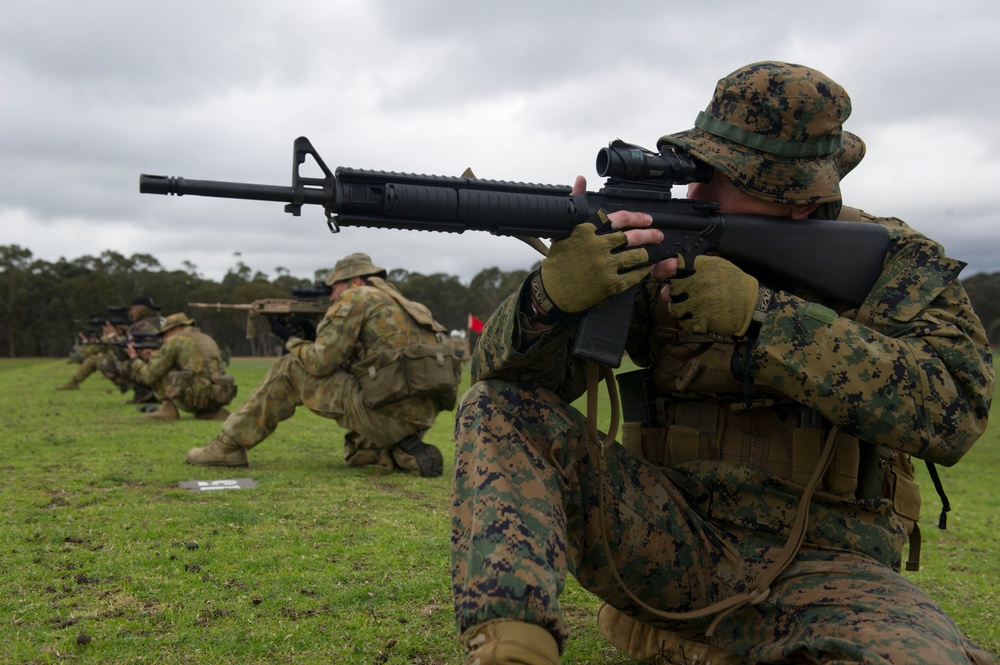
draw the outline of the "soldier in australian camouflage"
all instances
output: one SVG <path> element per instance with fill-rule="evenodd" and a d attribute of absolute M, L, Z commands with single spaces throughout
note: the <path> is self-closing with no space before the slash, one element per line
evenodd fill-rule
<path fill-rule="evenodd" d="M 567 573 L 605 601 L 597 618 L 602 634 L 639 661 L 733 663 L 741 662 L 992 663 L 991 656 L 968 641 L 952 620 L 900 572 L 904 545 L 920 512 L 911 456 L 950 466 L 959 460 L 986 428 L 995 377 L 988 342 L 957 276 L 965 264 L 946 257 L 939 245 L 899 221 L 842 207 L 839 181 L 863 158 L 864 144 L 842 128 L 852 108 L 843 88 L 813 68 L 762 61 L 725 76 L 692 130 L 662 137 L 659 147 L 676 146 L 715 168 L 711 182 L 690 184 L 687 198 L 720 202 L 721 212 L 842 219 L 885 226 L 890 241 L 880 276 L 860 308 L 848 309 L 765 274 L 751 274 L 719 256 L 699 256 L 691 267 L 671 258 L 639 270 L 629 269 L 648 262 L 643 246 L 660 240 L 647 215 L 621 211 L 579 226 L 569 238 L 554 243 L 539 269 L 492 315 L 473 357 L 473 385 L 459 405 L 452 519 L 452 572 L 457 625 L 471 663 L 557 663 L 569 631 L 557 601 Z M 630 394 L 624 412 L 644 415 L 622 426 L 622 445 L 606 442 L 569 403 L 597 383 L 592 369 L 570 354 L 575 314 L 636 283 L 639 287 L 627 348 L 641 373 L 622 378 L 648 388 Z"/>
<path fill-rule="evenodd" d="M 179 410 L 193 414 L 196 419 L 209 420 L 223 420 L 230 414 L 224 407 L 236 396 L 237 388 L 232 377 L 226 375 L 221 350 L 212 338 L 194 326 L 195 321 L 182 313 L 175 313 L 165 318 L 160 329 L 163 340 L 162 346 L 151 353 L 147 359 L 142 358 L 131 344 L 125 349 L 129 357 L 129 376 L 139 384 L 150 386 L 161 404 L 159 409 L 151 413 L 144 414 L 144 418 L 155 420 L 175 420 L 179 418 Z"/>
<path fill-rule="evenodd" d="M 286 339 L 287 354 L 279 359 L 242 406 L 226 420 L 219 435 L 205 447 L 192 449 L 185 460 L 190 464 L 247 466 L 246 451 L 274 432 L 279 422 L 292 416 L 300 404 L 317 414 L 337 421 L 345 430 L 345 459 L 350 466 L 376 465 L 389 469 L 397 468 L 427 477 L 441 476 L 444 462 L 440 450 L 422 441 L 423 433 L 432 426 L 438 411 L 454 409 L 462 363 L 453 353 L 445 328 L 435 321 L 427 307 L 404 298 L 386 279 L 386 270 L 373 265 L 368 255 L 357 253 L 340 260 L 325 280 L 332 288 L 331 305 L 317 328 L 314 343 L 295 337 L 272 321 L 273 332 Z"/>
<path fill-rule="evenodd" d="M 125 334 L 123 330 L 120 334 L 112 325 L 105 325 L 98 338 L 89 338 L 82 333 L 78 333 L 80 339 L 79 352 L 81 356 L 80 366 L 71 379 L 65 383 L 56 387 L 57 390 L 78 390 L 81 383 L 98 370 L 113 354 L 107 343 Z M 122 378 L 123 391 L 127 388 L 127 384 Z"/>
<path fill-rule="evenodd" d="M 116 384 L 122 392 L 133 389 L 133 398 L 127 403 L 142 404 L 156 403 L 156 396 L 149 385 L 137 382 L 130 376 L 129 358 L 118 353 L 103 353 L 99 369 L 106 378 Z M 129 319 L 131 323 L 124 335 L 115 333 L 108 337 L 109 341 L 126 341 L 129 336 L 138 334 L 143 335 L 155 334 L 159 331 L 162 318 L 159 313 L 161 308 L 148 296 L 139 296 L 133 300 L 128 309 Z"/>

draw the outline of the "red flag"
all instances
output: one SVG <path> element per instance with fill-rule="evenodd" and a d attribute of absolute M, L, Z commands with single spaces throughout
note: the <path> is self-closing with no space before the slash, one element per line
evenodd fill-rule
<path fill-rule="evenodd" d="M 476 317 L 470 313 L 468 316 L 468 328 L 474 332 L 474 333 L 481 334 L 484 326 L 484 322 Z"/>

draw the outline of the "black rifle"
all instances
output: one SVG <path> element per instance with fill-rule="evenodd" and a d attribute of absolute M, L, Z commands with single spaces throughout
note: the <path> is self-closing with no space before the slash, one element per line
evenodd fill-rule
<path fill-rule="evenodd" d="M 311 300 L 328 299 L 332 292 L 332 286 L 325 284 L 318 284 L 310 286 L 292 286 L 291 291 L 292 295 L 301 300 Z"/>
<path fill-rule="evenodd" d="M 89 319 L 81 320 L 77 320 L 78 323 L 85 323 L 89 326 L 101 329 L 106 323 L 116 327 L 125 326 L 129 326 L 131 323 L 128 306 L 108 306 L 105 314 L 92 314 Z"/>
<path fill-rule="evenodd" d="M 83 341 L 82 345 L 95 345 L 106 346 L 124 349 L 131 343 L 135 349 L 139 350 L 146 349 L 159 349 L 162 345 L 162 340 L 161 333 L 158 332 L 154 333 L 132 333 L 128 335 L 126 339 L 110 341 L 99 340 L 101 339 Z"/>
<path fill-rule="evenodd" d="M 574 226 L 591 218 L 598 209 L 644 212 L 653 216 L 653 227 L 662 230 L 665 240 L 649 250 L 651 262 L 681 254 L 690 267 L 696 256 L 715 251 L 749 271 L 765 272 L 850 306 L 859 306 L 877 280 L 888 244 L 888 233 L 881 225 L 810 219 L 802 220 L 760 216 L 720 214 L 718 203 L 671 198 L 672 185 L 709 180 L 713 169 L 683 153 L 670 150 L 657 153 L 616 140 L 597 154 L 597 173 L 607 179 L 600 190 L 572 196 L 570 187 L 562 186 L 338 168 L 333 174 L 304 136 L 294 142 L 292 186 L 285 187 L 140 174 L 140 193 L 187 195 L 286 202 L 285 211 L 298 217 L 304 204 L 323 205 L 330 230 L 337 233 L 342 225 L 461 233 L 467 230 L 487 231 L 497 235 L 557 239 L 567 238 Z M 621 364 L 635 291 L 629 291 L 590 309 L 579 321 L 573 353 L 617 368 Z M 300 176 L 299 167 L 310 155 L 325 174 L 321 179 Z"/>

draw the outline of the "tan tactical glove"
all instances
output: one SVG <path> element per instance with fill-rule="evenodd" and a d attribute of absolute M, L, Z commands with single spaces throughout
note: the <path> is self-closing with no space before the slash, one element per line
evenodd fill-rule
<path fill-rule="evenodd" d="M 679 256 L 678 267 L 679 273 L 670 280 L 670 300 L 669 311 L 683 329 L 696 334 L 713 333 L 726 336 L 743 336 L 749 328 L 758 298 L 759 284 L 755 278 L 745 273 L 731 262 L 721 257 L 704 255 L 695 257 L 694 269 L 685 271 L 683 258 Z"/>
<path fill-rule="evenodd" d="M 599 234 L 596 224 L 589 221 L 575 227 L 569 237 L 552 243 L 547 256 L 541 263 L 541 280 L 545 291 L 557 308 L 568 313 L 581 312 L 637 284 L 649 273 L 647 249 L 640 247 L 628 249 L 624 231 L 613 231 Z M 598 211 L 598 220 L 606 229 L 609 224 L 608 218 L 603 211 Z"/>

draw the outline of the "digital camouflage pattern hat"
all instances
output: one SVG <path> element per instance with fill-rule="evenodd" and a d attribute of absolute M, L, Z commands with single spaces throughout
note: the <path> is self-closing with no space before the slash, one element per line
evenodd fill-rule
<path fill-rule="evenodd" d="M 368 255 L 363 253 L 354 253 L 338 261 L 325 279 L 326 285 L 332 285 L 337 282 L 348 280 L 354 277 L 363 277 L 376 275 L 385 278 L 387 274 L 386 269 L 375 266 Z"/>
<path fill-rule="evenodd" d="M 195 320 L 188 317 L 183 313 L 176 313 L 170 315 L 164 319 L 159 331 L 161 334 L 180 326 L 191 326 L 195 324 Z"/>
<path fill-rule="evenodd" d="M 865 152 L 863 140 L 842 129 L 852 110 L 850 98 L 841 86 L 819 71 L 795 64 L 769 61 L 751 64 L 737 70 L 719 81 L 709 106 L 699 114 L 692 130 L 661 137 L 657 147 L 676 146 L 716 168 L 749 196 L 777 203 L 811 204 L 841 200 L 839 181 L 862 160 Z"/>

